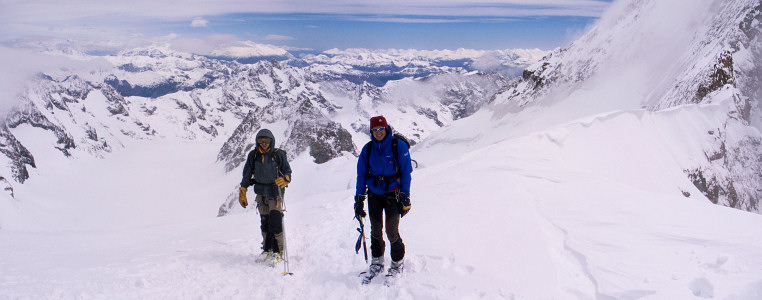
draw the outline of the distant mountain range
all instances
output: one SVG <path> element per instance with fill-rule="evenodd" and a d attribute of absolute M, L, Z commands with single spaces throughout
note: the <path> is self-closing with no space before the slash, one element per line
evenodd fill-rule
<path fill-rule="evenodd" d="M 280 147 L 293 157 L 307 151 L 317 164 L 346 153 L 357 154 L 357 147 L 367 140 L 367 121 L 373 115 L 386 114 L 396 129 L 414 141 L 419 141 L 432 131 L 475 112 L 512 79 L 511 75 L 497 70 L 502 66 L 519 67 L 544 53 L 540 51 L 493 52 L 464 50 L 431 52 L 410 50 L 400 52 L 361 50 L 336 51 L 294 58 L 284 54 L 285 60 L 248 57 L 252 63 L 240 62 L 246 59 L 223 59 L 177 51 L 163 45 L 121 51 L 117 54 L 96 57 L 75 51 L 62 51 L 54 46 L 45 50 L 77 60 L 105 59 L 108 63 L 76 70 L 68 69 L 39 73 L 17 100 L 14 108 L 5 118 L 0 131 L 2 159 L 8 167 L 0 173 L 8 194 L 12 195 L 14 182 L 21 183 L 30 177 L 29 167 L 37 167 L 35 156 L 48 154 L 32 151 L 24 143 L 32 138 L 26 135 L 51 136 L 55 142 L 48 147 L 60 155 L 75 158 L 81 155 L 104 156 L 130 139 L 182 138 L 187 139 L 219 140 L 222 145 L 217 159 L 229 171 L 237 168 L 253 145 L 254 136 L 261 127 L 273 128 Z M 503 53 L 492 71 L 476 71 L 466 65 L 479 61 L 486 53 Z M 465 66 L 445 66 L 444 59 L 460 59 Z"/>
<path fill-rule="evenodd" d="M 222 55 L 210 56 L 212 58 L 243 63 L 252 63 L 264 60 L 273 60 L 284 61 L 291 66 L 302 67 L 307 67 L 335 78 L 342 78 L 357 84 L 368 82 L 377 86 L 382 86 L 390 80 L 396 80 L 408 77 L 423 77 L 444 72 L 463 71 L 499 72 L 511 76 L 519 75 L 527 65 L 540 59 L 551 52 L 538 49 L 478 50 L 468 49 L 442 50 L 388 49 L 383 50 L 354 48 L 342 50 L 332 49 L 321 52 L 307 51 L 277 51 L 257 48 L 250 52 L 242 52 L 237 55 L 233 55 L 234 51 L 218 51 L 229 55 Z M 251 55 L 241 56 L 247 53 Z"/>

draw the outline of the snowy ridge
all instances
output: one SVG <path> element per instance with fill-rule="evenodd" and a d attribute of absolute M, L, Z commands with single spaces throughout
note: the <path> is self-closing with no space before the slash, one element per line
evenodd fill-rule
<path fill-rule="evenodd" d="M 525 71 L 521 80 L 510 86 L 493 99 L 491 108 L 496 118 L 506 118 L 522 111 L 540 109 L 545 106 L 566 106 L 574 112 L 566 117 L 577 118 L 593 113 L 613 110 L 646 108 L 650 110 L 661 110 L 691 103 L 710 103 L 715 99 L 732 99 L 735 109 L 729 110 L 724 124 L 715 129 L 716 144 L 704 150 L 703 161 L 699 161 L 684 170 L 713 202 L 758 213 L 762 187 L 762 171 L 759 157 L 762 153 L 757 146 L 762 140 L 759 130 L 762 118 L 759 108 L 759 68 L 755 63 L 759 58 L 760 6 L 758 1 L 745 0 L 731 1 L 671 1 L 631 0 L 616 2 L 608 13 L 586 34 L 566 49 L 557 50 Z"/>

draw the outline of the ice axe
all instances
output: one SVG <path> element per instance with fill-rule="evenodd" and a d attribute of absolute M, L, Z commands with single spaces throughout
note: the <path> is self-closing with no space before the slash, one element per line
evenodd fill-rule
<path fill-rule="evenodd" d="M 356 254 L 359 254 L 359 250 L 362 244 L 362 246 L 366 263 L 368 263 L 368 256 L 367 249 L 364 232 L 364 227 L 363 218 L 360 216 L 356 215 L 354 218 L 358 220 L 360 227 L 356 229 L 360 234 L 357 241 L 355 246 Z"/>

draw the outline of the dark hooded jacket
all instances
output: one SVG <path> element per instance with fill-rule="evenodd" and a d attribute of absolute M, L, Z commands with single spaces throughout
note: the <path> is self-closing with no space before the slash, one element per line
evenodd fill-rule
<path fill-rule="evenodd" d="M 279 194 L 278 189 L 274 182 L 277 177 L 288 176 L 289 181 L 292 173 L 285 151 L 275 148 L 275 141 L 274 136 L 270 130 L 266 129 L 261 129 L 257 134 L 256 138 L 265 137 L 270 138 L 270 146 L 267 152 L 263 153 L 258 144 L 255 149 L 249 152 L 243 171 L 243 175 L 241 183 L 241 187 L 248 187 L 254 184 L 254 190 L 257 195 L 262 195 L 268 198 L 275 199 Z"/>
<path fill-rule="evenodd" d="M 378 194 L 384 194 L 398 189 L 404 193 L 410 193 L 410 189 L 412 166 L 408 146 L 405 142 L 397 142 L 397 149 L 392 149 L 392 141 L 394 132 L 391 126 L 386 126 L 387 133 L 384 139 L 378 142 L 371 133 L 371 143 L 370 147 L 364 147 L 358 159 L 357 168 L 356 195 L 365 194 L 367 188 L 371 192 Z M 394 161 L 394 155 L 393 150 L 398 152 L 397 162 Z M 399 169 L 399 178 L 395 176 Z"/>

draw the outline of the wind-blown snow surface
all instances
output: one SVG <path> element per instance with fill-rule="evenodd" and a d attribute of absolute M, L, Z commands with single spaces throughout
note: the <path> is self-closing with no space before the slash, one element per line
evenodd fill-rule
<path fill-rule="evenodd" d="M 754 228 L 762 228 L 762 216 L 709 203 L 677 167 L 705 141 L 699 136 L 685 136 L 684 131 L 713 129 L 732 105 L 717 100 L 713 105 L 691 105 L 657 113 L 643 110 L 618 111 L 565 121 L 552 120 L 492 125 L 486 112 L 461 120 L 412 149 L 421 166 L 413 172 L 412 211 L 402 220 L 401 233 L 407 247 L 405 276 L 395 287 L 385 287 L 379 281 L 362 287 L 356 273 L 367 268 L 362 255 L 354 252 L 356 221 L 352 217 L 355 159 L 351 154 L 317 166 L 304 154 L 293 161 L 293 182 L 287 191 L 285 224 L 293 276 L 280 276 L 281 268 L 270 268 L 253 262 L 260 249 L 259 218 L 254 210 L 219 218 L 215 216 L 222 197 L 234 190 L 240 172 L 223 173 L 223 166 L 212 163 L 221 142 L 135 141 L 103 159 L 85 157 L 71 162 L 48 150 L 38 174 L 16 189 L 16 200 L 1 198 L 2 212 L 14 205 L 18 218 L 7 218 L 0 233 L 0 298 L 65 299 L 91 298 L 126 299 L 144 298 L 281 299 L 478 299 L 725 299 L 748 300 L 762 298 L 762 239 Z M 469 134 L 481 139 L 465 140 Z"/>

